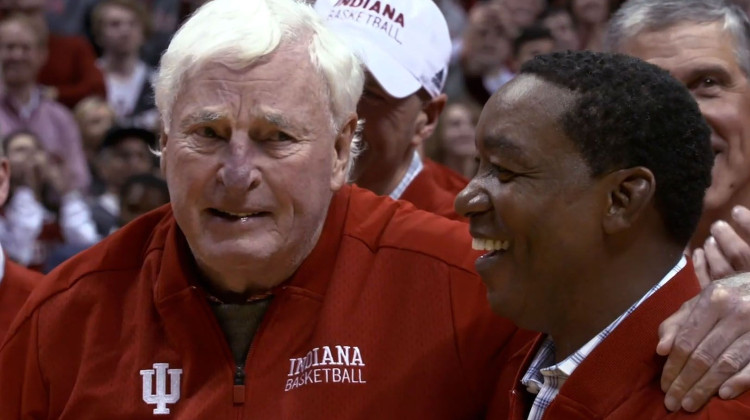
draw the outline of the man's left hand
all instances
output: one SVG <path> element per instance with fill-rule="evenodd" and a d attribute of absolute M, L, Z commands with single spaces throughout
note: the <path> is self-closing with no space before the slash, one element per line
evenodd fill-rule
<path fill-rule="evenodd" d="M 699 295 L 684 303 L 678 311 L 662 323 L 659 330 L 660 340 L 656 353 L 668 356 L 662 375 L 661 386 L 666 393 L 665 404 L 669 410 L 676 411 L 681 407 L 687 411 L 696 411 L 718 392 L 721 398 L 732 399 L 750 388 L 750 297 L 750 272 L 712 282 Z"/>

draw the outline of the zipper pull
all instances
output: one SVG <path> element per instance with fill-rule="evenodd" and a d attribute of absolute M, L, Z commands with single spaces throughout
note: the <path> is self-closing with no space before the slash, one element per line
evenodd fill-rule
<path fill-rule="evenodd" d="M 236 405 L 240 405 L 244 404 L 245 400 L 245 374 L 243 366 L 236 366 L 235 371 L 234 377 L 233 394 L 233 403 Z"/>

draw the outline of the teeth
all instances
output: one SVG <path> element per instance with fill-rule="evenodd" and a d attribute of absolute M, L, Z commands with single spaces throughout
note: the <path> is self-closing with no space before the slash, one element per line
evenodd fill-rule
<path fill-rule="evenodd" d="M 487 251 L 495 251 L 506 250 L 509 248 L 510 242 L 508 241 L 504 241 L 488 239 L 478 238 L 473 238 L 472 243 L 472 247 L 474 250 Z"/>
<path fill-rule="evenodd" d="M 258 213 L 241 213 L 223 212 L 226 214 L 235 217 L 239 218 L 246 219 L 253 216 L 257 214 Z"/>

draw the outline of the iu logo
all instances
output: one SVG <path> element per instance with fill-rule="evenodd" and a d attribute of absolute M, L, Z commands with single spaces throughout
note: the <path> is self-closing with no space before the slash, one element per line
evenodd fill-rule
<path fill-rule="evenodd" d="M 170 410 L 166 404 L 173 404 L 179 401 L 180 397 L 180 378 L 182 373 L 182 369 L 168 369 L 169 365 L 166 363 L 153 363 L 153 369 L 149 369 L 139 370 L 142 377 L 142 397 L 144 402 L 148 404 L 156 404 L 156 408 L 153 409 L 153 415 L 170 414 Z M 166 377 L 168 373 L 170 380 L 170 389 L 168 394 L 166 388 Z M 156 388 L 155 393 L 152 385 L 154 373 L 156 376 Z"/>

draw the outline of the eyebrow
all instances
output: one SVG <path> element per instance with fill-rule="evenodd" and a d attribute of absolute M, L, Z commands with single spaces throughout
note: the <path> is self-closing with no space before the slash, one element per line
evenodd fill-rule
<path fill-rule="evenodd" d="M 498 136 L 489 135 L 484 137 L 483 148 L 487 150 L 487 151 L 499 153 L 505 158 L 509 158 L 514 160 L 525 166 L 531 166 L 528 154 L 514 141 L 506 136 L 502 135 Z"/>
<path fill-rule="evenodd" d="M 209 122 L 214 122 L 226 118 L 226 114 L 221 112 L 216 111 L 200 110 L 200 111 L 190 114 L 184 118 L 180 122 L 180 127 L 183 129 L 189 127 L 193 125 L 198 124 Z"/>
<path fill-rule="evenodd" d="M 289 130 L 294 128 L 293 124 L 284 116 L 282 114 L 272 111 L 265 111 L 261 118 L 270 124 L 282 129 Z"/>

